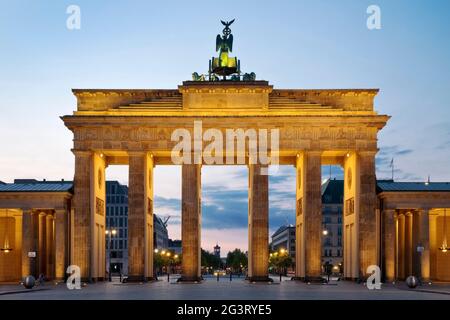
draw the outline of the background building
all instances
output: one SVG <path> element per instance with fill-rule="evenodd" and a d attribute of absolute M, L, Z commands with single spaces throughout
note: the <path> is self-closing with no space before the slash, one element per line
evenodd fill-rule
<path fill-rule="evenodd" d="M 168 242 L 168 249 L 173 251 L 177 254 L 181 254 L 182 252 L 182 241 L 180 240 L 175 240 L 169 239 Z"/>
<path fill-rule="evenodd" d="M 126 274 L 128 269 L 128 187 L 116 181 L 106 181 L 106 194 L 107 198 L 106 209 L 106 218 L 107 230 L 116 230 L 116 234 L 111 236 L 111 250 L 109 250 L 109 233 L 106 237 L 106 260 L 108 266 L 109 257 L 111 257 L 111 266 L 114 274 L 121 272 Z M 169 247 L 168 239 L 167 220 L 163 221 L 160 217 L 154 214 L 154 247 L 163 249 Z"/>
<path fill-rule="evenodd" d="M 329 263 L 336 267 L 335 272 L 342 266 L 343 256 L 342 218 L 343 198 L 343 180 L 329 179 L 322 184 L 322 220 L 323 228 L 322 251 L 322 265 Z M 295 258 L 295 226 L 290 224 L 281 226 L 273 233 L 271 245 L 272 250 L 276 251 L 280 249 L 286 249 L 293 258 Z"/>
<path fill-rule="evenodd" d="M 160 249 L 166 249 L 169 247 L 169 243 L 167 225 L 168 218 L 164 221 L 158 216 L 155 213 L 154 216 L 153 226 L 154 232 L 154 247 Z"/>
<path fill-rule="evenodd" d="M 219 258 L 220 258 L 220 250 L 221 248 L 217 243 L 215 247 L 214 245 L 214 255 Z"/>
<path fill-rule="evenodd" d="M 322 253 L 322 266 L 327 263 L 331 264 L 335 267 L 334 271 L 339 271 L 342 265 L 343 259 L 343 237 L 342 232 L 343 208 L 344 180 L 329 179 L 324 183 L 322 185 L 322 214 L 323 230 Z"/>
<path fill-rule="evenodd" d="M 272 236 L 271 248 L 275 251 L 282 249 L 288 250 L 289 254 L 295 259 L 295 226 L 290 224 L 288 225 L 284 225 L 278 228 Z"/>
<path fill-rule="evenodd" d="M 117 273 L 121 272 L 126 274 L 128 269 L 128 188 L 126 185 L 122 185 L 117 181 L 106 181 L 106 227 L 108 231 L 116 230 L 116 234 L 106 235 L 106 256 L 107 266 L 110 257 L 111 269 L 113 273 Z"/>

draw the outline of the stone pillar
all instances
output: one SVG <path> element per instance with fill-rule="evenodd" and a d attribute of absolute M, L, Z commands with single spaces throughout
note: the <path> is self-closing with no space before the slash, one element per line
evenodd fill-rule
<path fill-rule="evenodd" d="M 304 170 L 304 155 L 298 154 L 296 158 L 296 225 L 296 248 L 295 263 L 296 269 L 295 280 L 305 280 L 305 245 L 304 222 L 303 205 L 305 180 L 304 179 L 305 175 L 303 174 Z"/>
<path fill-rule="evenodd" d="M 55 210 L 54 216 L 55 218 L 55 249 L 54 247 L 55 255 L 55 280 L 59 281 L 63 281 L 65 279 L 66 271 L 66 257 L 67 253 L 66 250 L 68 238 L 67 221 L 68 215 L 66 209 L 61 209 L 59 210 Z"/>
<path fill-rule="evenodd" d="M 249 164 L 249 176 L 248 174 L 249 188 L 248 192 L 249 206 L 248 219 L 249 223 L 248 266 L 248 280 L 252 282 L 257 281 L 270 281 L 268 274 L 269 244 L 269 234 L 268 216 L 269 212 L 268 193 L 268 182 L 267 167 L 259 164 Z"/>
<path fill-rule="evenodd" d="M 74 151 L 75 157 L 74 193 L 73 202 L 74 215 L 73 218 L 73 248 L 71 264 L 80 267 L 82 281 L 91 281 L 91 261 L 92 239 L 92 227 L 91 205 L 90 201 L 91 195 L 91 172 L 92 152 L 86 151 Z"/>
<path fill-rule="evenodd" d="M 357 279 L 359 275 L 358 256 L 358 244 L 357 229 L 358 223 L 357 214 L 359 211 L 359 168 L 356 153 L 352 152 L 347 154 L 344 159 L 344 181 L 343 214 L 343 239 L 344 243 L 343 247 L 344 255 L 344 278 L 353 280 Z"/>
<path fill-rule="evenodd" d="M 201 273 L 201 164 L 182 164 L 182 231 L 182 274 L 179 281 L 198 281 L 202 280 Z"/>
<path fill-rule="evenodd" d="M 47 225 L 46 220 L 46 213 L 40 213 L 39 216 L 39 240 L 38 253 L 37 255 L 39 263 L 39 272 L 38 270 L 39 275 L 43 274 L 47 277 L 48 277 L 47 270 L 47 234 L 46 230 Z"/>
<path fill-rule="evenodd" d="M 412 265 L 413 267 L 413 257 L 412 253 L 413 247 L 413 217 L 411 212 L 408 212 L 405 217 L 405 277 L 407 277 L 413 274 L 413 270 Z"/>
<path fill-rule="evenodd" d="M 302 208 L 304 222 L 303 227 L 304 234 L 305 278 L 306 281 L 317 280 L 321 279 L 322 234 L 322 213 L 321 208 L 322 204 L 321 197 L 321 152 L 306 152 L 303 156 L 303 173 L 304 177 L 303 198 L 303 210 Z"/>
<path fill-rule="evenodd" d="M 23 209 L 22 224 L 22 275 L 22 279 L 29 275 L 37 276 L 37 267 L 36 258 L 30 258 L 28 255 L 29 252 L 37 252 L 38 248 L 38 214 L 33 212 L 31 209 Z"/>
<path fill-rule="evenodd" d="M 437 252 L 438 248 L 437 239 L 437 220 L 438 214 L 436 214 L 434 210 L 430 212 L 429 213 L 429 236 L 430 258 L 430 280 L 434 280 L 437 279 Z"/>
<path fill-rule="evenodd" d="M 55 275 L 54 274 L 54 219 L 52 215 L 47 213 L 46 220 L 46 263 L 47 277 L 50 279 L 54 279 Z"/>
<path fill-rule="evenodd" d="M 423 247 L 423 251 L 417 255 L 419 255 L 418 261 L 420 274 L 419 274 L 423 281 L 430 281 L 430 236 L 429 238 L 430 232 L 430 226 L 429 209 L 424 209 L 419 211 L 417 216 L 418 220 L 418 245 Z"/>
<path fill-rule="evenodd" d="M 383 241 L 384 255 L 384 267 L 385 277 L 386 281 L 394 281 L 396 276 L 396 237 L 397 219 L 395 210 L 391 209 L 383 209 L 384 233 Z"/>
<path fill-rule="evenodd" d="M 397 269 L 397 274 L 399 279 L 405 279 L 405 273 L 406 275 L 405 268 L 405 216 L 406 215 L 402 214 L 398 216 L 398 237 L 397 250 L 398 248 L 397 255 L 397 260 L 398 264 Z"/>
<path fill-rule="evenodd" d="M 377 205 L 376 188 L 375 163 L 375 152 L 359 152 L 358 156 L 359 168 L 359 198 L 358 225 L 357 229 L 358 231 L 359 277 L 364 280 L 367 276 L 366 272 L 368 267 L 371 265 L 378 265 L 377 256 L 377 245 L 376 241 L 377 237 L 376 222 L 376 215 L 375 213 Z"/>
<path fill-rule="evenodd" d="M 153 279 L 153 180 L 153 159 L 151 155 L 146 152 L 129 152 L 129 181 L 128 198 L 129 202 L 128 221 L 128 281 L 145 281 Z"/>

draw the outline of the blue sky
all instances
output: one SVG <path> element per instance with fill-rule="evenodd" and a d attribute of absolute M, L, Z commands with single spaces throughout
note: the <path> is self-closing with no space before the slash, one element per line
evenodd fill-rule
<path fill-rule="evenodd" d="M 378 178 L 390 177 L 389 161 L 394 156 L 397 180 L 425 180 L 429 174 L 432 181 L 450 181 L 450 18 L 450 2 L 445 0 L 423 1 L 334 0 L 310 1 L 228 1 L 215 4 L 210 1 L 39 1 L 0 1 L 0 179 L 9 182 L 16 178 L 31 177 L 53 179 L 73 179 L 73 156 L 70 151 L 72 136 L 58 117 L 75 110 L 76 102 L 70 88 L 174 88 L 194 72 L 206 72 L 208 60 L 214 53 L 215 35 L 223 30 L 219 20 L 237 18 L 232 27 L 234 38 L 234 53 L 240 58 L 243 71 L 254 71 L 259 79 L 268 80 L 277 88 L 381 88 L 376 101 L 376 110 L 393 117 L 379 136 L 380 152 L 377 159 Z M 204 246 L 209 250 L 217 240 L 227 250 L 235 246 L 246 247 L 246 187 L 246 168 L 205 167 L 203 172 L 204 222 Z M 157 167 L 156 210 L 164 214 L 172 214 L 170 232 L 176 237 L 179 233 L 179 169 L 172 167 Z M 271 178 L 271 207 L 270 226 L 272 230 L 286 221 L 293 222 L 293 168 L 284 168 L 279 176 Z M 66 29 L 66 8 L 73 3 L 81 8 L 81 30 Z M 367 6 L 377 4 L 381 10 L 382 30 L 367 30 Z M 107 176 L 126 182 L 126 169 L 110 168 Z M 339 175 L 339 171 L 333 168 L 333 175 Z"/>

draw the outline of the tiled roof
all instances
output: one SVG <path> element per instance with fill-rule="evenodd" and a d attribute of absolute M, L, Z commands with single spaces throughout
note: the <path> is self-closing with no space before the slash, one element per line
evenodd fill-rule
<path fill-rule="evenodd" d="M 377 184 L 377 191 L 380 192 L 450 192 L 450 182 L 431 182 L 427 183 L 423 182 L 380 182 L 380 180 Z"/>
<path fill-rule="evenodd" d="M 0 192 L 68 192 L 72 190 L 73 183 L 70 181 L 35 181 L 37 182 L 27 181 L 29 182 L 10 183 L 4 184 L 0 184 Z"/>

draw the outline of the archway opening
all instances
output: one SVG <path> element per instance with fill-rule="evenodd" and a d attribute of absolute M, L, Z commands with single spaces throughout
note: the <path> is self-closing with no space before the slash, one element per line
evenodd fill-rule
<path fill-rule="evenodd" d="M 169 275 L 168 279 L 173 278 L 178 278 L 181 273 L 182 247 L 181 236 L 181 166 L 169 165 L 157 165 L 154 169 L 154 219 L 153 224 L 154 236 L 153 240 L 154 248 L 154 271 L 157 276 L 162 276 Z"/>
<path fill-rule="evenodd" d="M 202 259 L 202 270 L 203 278 L 207 280 L 229 277 L 231 272 L 233 279 L 244 279 L 247 272 L 248 259 L 248 166 L 225 166 L 215 165 L 202 167 L 202 224 L 201 237 Z"/>

